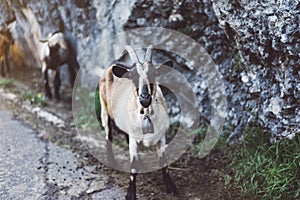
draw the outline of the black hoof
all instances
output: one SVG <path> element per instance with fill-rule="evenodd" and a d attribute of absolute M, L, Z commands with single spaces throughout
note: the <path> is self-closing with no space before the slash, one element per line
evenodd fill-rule
<path fill-rule="evenodd" d="M 52 99 L 52 93 L 50 92 L 46 92 L 45 95 L 48 99 Z"/>
<path fill-rule="evenodd" d="M 61 99 L 59 94 L 56 94 L 55 97 L 56 101 L 60 101 Z"/>
<path fill-rule="evenodd" d="M 167 184 L 166 185 L 166 189 L 167 193 L 173 195 L 177 195 L 178 193 L 177 188 L 173 181 L 172 180 Z"/>
<path fill-rule="evenodd" d="M 126 198 L 126 200 L 136 200 L 136 194 L 131 193 L 127 193 Z"/>
<path fill-rule="evenodd" d="M 177 195 L 178 193 L 177 188 L 173 181 L 172 180 L 169 175 L 167 175 L 164 177 L 164 181 L 166 188 L 166 190 L 168 194 Z"/>
<path fill-rule="evenodd" d="M 126 198 L 126 200 L 136 200 L 136 191 L 135 187 L 132 187 L 132 185 L 130 185 L 127 191 Z"/>

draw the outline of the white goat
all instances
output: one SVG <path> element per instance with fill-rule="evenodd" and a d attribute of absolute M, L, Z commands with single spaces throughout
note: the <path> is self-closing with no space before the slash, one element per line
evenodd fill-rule
<path fill-rule="evenodd" d="M 156 145 L 159 163 L 162 168 L 162 176 L 168 192 L 174 194 L 178 193 L 176 187 L 169 175 L 165 151 L 166 145 L 166 141 L 165 134 L 169 127 L 169 119 L 165 101 L 161 89 L 156 81 L 156 77 L 163 73 L 167 73 L 174 64 L 170 61 L 156 67 L 152 63 L 152 53 L 153 47 L 152 45 L 147 48 L 144 64 L 140 62 L 133 48 L 129 46 L 124 46 L 134 64 L 131 67 L 121 63 L 115 63 L 105 70 L 99 82 L 99 92 L 100 96 L 102 125 L 105 129 L 107 144 L 107 154 L 109 162 L 114 162 L 112 151 L 112 124 L 114 124 L 122 131 L 128 134 L 129 140 L 129 149 L 131 169 L 129 186 L 127 190 L 126 199 L 136 199 L 136 174 L 139 170 L 139 162 L 138 145 L 142 144 L 147 147 L 151 145 Z"/>

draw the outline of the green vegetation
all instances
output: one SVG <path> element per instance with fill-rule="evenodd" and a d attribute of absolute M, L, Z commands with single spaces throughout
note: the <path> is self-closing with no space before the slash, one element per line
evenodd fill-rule
<path fill-rule="evenodd" d="M 178 31 L 186 35 L 189 35 L 192 31 L 192 29 L 190 25 L 186 25 L 185 27 L 178 29 Z"/>
<path fill-rule="evenodd" d="M 228 188 L 233 185 L 240 187 L 245 199 L 300 199 L 300 133 L 296 134 L 293 139 L 284 138 L 279 140 L 275 143 L 270 143 L 270 134 L 266 133 L 258 124 L 251 128 L 247 128 L 245 137 L 243 143 L 230 145 L 226 142 L 226 138 L 224 136 L 220 137 L 218 142 L 208 156 L 210 158 L 214 158 L 218 160 L 218 162 L 222 163 L 225 157 L 228 157 L 228 163 L 224 165 L 225 167 L 212 170 L 212 174 L 217 173 L 220 178 L 221 176 Z M 193 150 L 194 154 L 199 151 L 206 132 L 204 128 L 200 128 L 196 132 L 197 136 L 194 142 Z"/>
<path fill-rule="evenodd" d="M 243 70 L 244 66 L 244 65 L 241 60 L 241 56 L 239 52 L 238 51 L 235 55 L 234 60 L 234 64 L 231 69 L 233 72 L 238 73 L 239 73 Z"/>
<path fill-rule="evenodd" d="M 14 86 L 13 80 L 10 79 L 0 78 L 0 86 L 3 87 L 10 87 Z"/>
<path fill-rule="evenodd" d="M 96 115 L 98 119 L 99 123 L 100 122 L 101 114 L 101 108 L 100 101 L 99 90 L 99 86 L 98 86 L 95 92 L 95 109 Z"/>
<path fill-rule="evenodd" d="M 267 134 L 260 128 L 255 128 L 253 129 L 248 129 L 243 145 L 234 145 L 231 149 L 232 161 L 229 168 L 232 169 L 235 175 L 234 179 L 241 188 L 247 199 L 251 198 L 258 199 L 300 199 L 300 134 L 298 134 L 292 139 L 282 139 L 275 143 L 270 142 L 269 134 Z"/>
<path fill-rule="evenodd" d="M 159 10 L 161 10 L 161 13 L 170 13 L 172 9 L 171 7 L 164 7 L 166 8 L 163 7 Z"/>
<path fill-rule="evenodd" d="M 100 106 L 99 93 L 98 89 L 94 92 L 88 92 L 87 90 L 81 89 L 80 92 L 77 92 L 78 96 L 75 97 L 76 101 L 80 102 L 80 104 L 85 106 L 78 108 L 77 121 L 77 125 L 81 128 L 87 129 L 91 129 L 99 127 L 99 123 L 98 121 L 100 118 L 101 109 Z M 97 115 L 98 120 L 95 119 L 95 115 L 96 117 Z M 96 111 L 96 115 L 95 114 Z"/>
<path fill-rule="evenodd" d="M 244 64 L 242 62 L 240 53 L 237 51 L 234 57 L 234 62 L 233 62 L 229 72 L 228 77 L 229 81 L 236 81 L 237 77 L 237 75 L 241 73 L 241 72 L 246 69 L 245 68 Z"/>
<path fill-rule="evenodd" d="M 203 143 L 207 129 L 205 127 L 201 127 L 201 126 L 196 130 L 191 133 L 191 134 L 195 134 L 194 145 L 192 146 L 192 150 L 194 154 L 196 154 L 200 151 L 203 144 Z"/>
<path fill-rule="evenodd" d="M 174 122 L 176 123 L 170 124 L 170 127 L 166 133 L 166 136 L 167 142 L 171 141 L 176 135 L 179 130 L 180 124 L 179 122 Z"/>
<path fill-rule="evenodd" d="M 28 101 L 32 104 L 36 104 L 40 107 L 44 106 L 46 105 L 46 101 L 44 96 L 40 93 L 39 93 L 36 95 L 31 92 L 26 92 L 28 91 L 24 92 L 21 96 L 23 99 L 28 100 L 30 100 Z"/>

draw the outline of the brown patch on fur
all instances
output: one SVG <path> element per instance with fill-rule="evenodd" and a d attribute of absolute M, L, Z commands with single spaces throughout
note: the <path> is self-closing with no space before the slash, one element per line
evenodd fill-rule
<path fill-rule="evenodd" d="M 10 51 L 11 59 L 17 68 L 18 67 L 24 66 L 25 62 L 25 56 L 23 52 L 21 50 L 18 43 L 16 41 L 14 44 L 10 46 Z"/>
<path fill-rule="evenodd" d="M 0 33 L 0 58 L 1 60 L 5 58 L 3 57 L 8 54 L 11 43 L 11 42 L 8 37 L 7 37 L 4 35 Z"/>
<path fill-rule="evenodd" d="M 10 70 L 9 61 L 9 54 L 10 48 L 14 41 L 9 32 L 5 33 L 0 33 L 0 70 L 2 75 L 5 76 L 7 72 L 8 74 Z"/>
<path fill-rule="evenodd" d="M 113 118 L 112 112 L 112 108 L 108 107 L 108 103 L 107 102 L 110 97 L 109 95 L 111 90 L 112 90 L 112 87 L 114 79 L 112 69 L 112 65 L 111 67 L 104 71 L 99 82 L 99 91 L 100 97 L 102 100 L 102 109 L 104 109 L 108 114 L 110 118 Z"/>

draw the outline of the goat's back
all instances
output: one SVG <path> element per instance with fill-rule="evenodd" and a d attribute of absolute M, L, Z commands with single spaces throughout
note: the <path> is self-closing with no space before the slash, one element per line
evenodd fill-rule
<path fill-rule="evenodd" d="M 68 42 L 63 33 L 59 32 L 54 34 L 49 38 L 48 38 L 47 42 L 43 42 L 40 56 L 42 61 L 46 62 L 49 68 L 53 69 L 54 70 L 58 69 L 61 65 L 66 63 L 68 61 L 70 54 L 70 46 Z"/>

